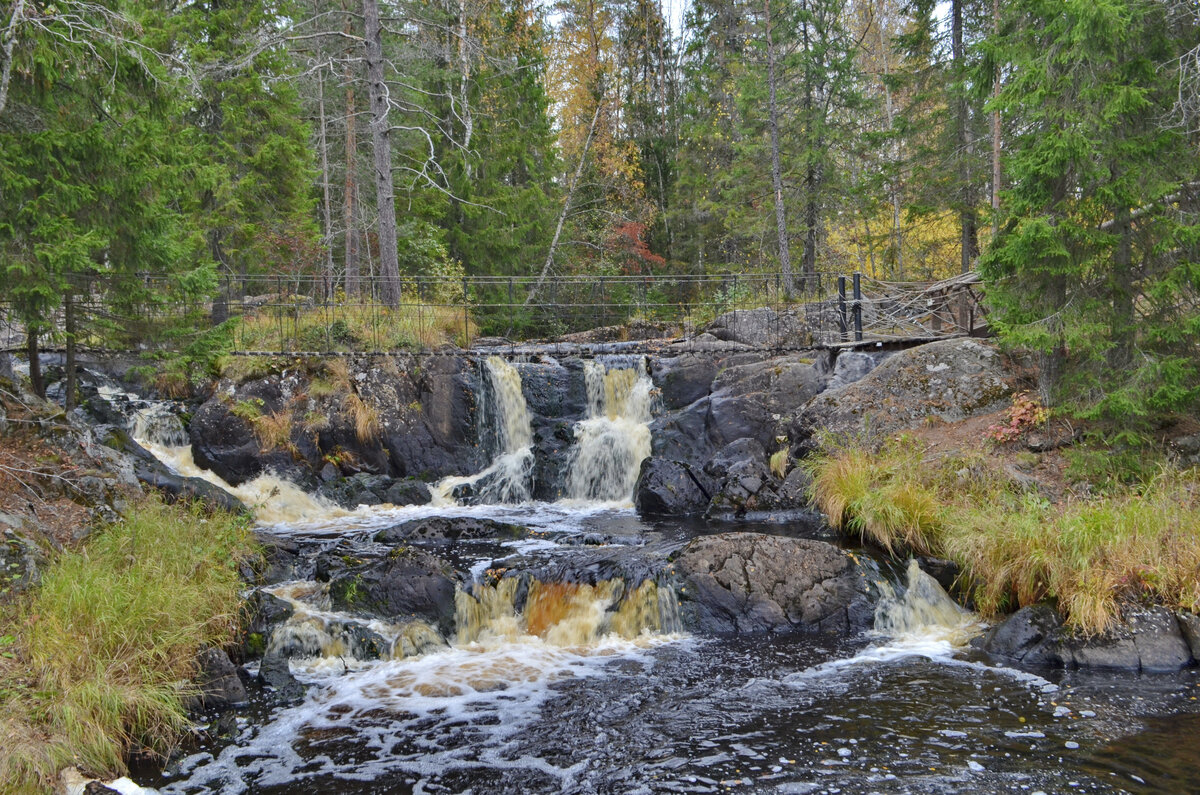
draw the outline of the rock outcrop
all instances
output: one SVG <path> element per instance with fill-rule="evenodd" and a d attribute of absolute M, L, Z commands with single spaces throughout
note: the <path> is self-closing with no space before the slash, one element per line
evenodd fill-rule
<path fill-rule="evenodd" d="M 1013 391 L 1013 378 L 998 351 L 992 346 L 975 339 L 952 339 L 919 346 L 892 355 L 859 380 L 827 390 L 803 406 L 790 421 L 787 433 L 798 455 L 813 449 L 815 432 L 823 431 L 838 435 L 874 434 L 882 436 L 915 426 L 931 417 L 951 422 L 994 411 L 1005 406 Z"/>
<path fill-rule="evenodd" d="M 352 561 L 331 559 L 332 566 L 323 571 L 318 567 L 318 579 L 328 579 L 331 602 L 335 609 L 387 619 L 420 618 L 436 628 L 444 635 L 452 634 L 454 627 L 456 578 L 450 564 L 416 547 L 399 546 L 385 557 L 356 564 Z"/>
<path fill-rule="evenodd" d="M 1021 609 L 986 634 L 978 643 L 982 649 L 998 657 L 1028 666 L 1034 666 L 1155 673 L 1173 672 L 1194 665 L 1197 660 L 1200 620 L 1188 613 L 1177 614 L 1163 607 L 1129 606 L 1120 623 L 1106 632 L 1094 636 L 1076 635 L 1064 626 L 1058 612 L 1050 605 L 1036 605 Z"/>
<path fill-rule="evenodd" d="M 681 589 L 681 608 L 686 628 L 706 634 L 748 634 L 794 632 L 853 631 L 869 627 L 874 617 L 865 577 L 849 554 L 826 542 L 752 533 L 729 533 L 693 539 L 674 559 L 674 565 L 685 586 Z"/>

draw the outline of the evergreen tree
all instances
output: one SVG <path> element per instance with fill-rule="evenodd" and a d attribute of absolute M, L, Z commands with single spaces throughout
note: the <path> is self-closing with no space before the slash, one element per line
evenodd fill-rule
<path fill-rule="evenodd" d="M 1179 55 L 1196 46 L 1196 26 L 1172 26 L 1165 5 L 1147 0 L 1024 0 L 1007 6 L 1002 32 L 994 43 L 996 57 L 1010 75 L 997 100 L 1011 138 L 1005 154 L 1007 190 L 1002 195 L 1002 222 L 998 239 L 981 260 L 996 324 L 1011 341 L 1043 353 L 1046 390 L 1079 410 L 1123 419 L 1193 406 L 1199 393 L 1200 315 L 1195 298 L 1200 288 L 1197 241 L 1200 237 L 1200 202 L 1195 144 L 1181 127 L 1166 123 L 1179 91 L 1173 68 Z"/>
<path fill-rule="evenodd" d="M 174 124 L 180 101 L 174 76 L 138 36 L 153 45 L 163 19 L 134 5 L 71 5 L 61 17 L 50 9 L 14 41 L 6 106 L 0 118 L 0 263 L 4 277 L 3 291 L 27 329 L 34 387 L 41 390 L 36 358 L 39 336 L 58 330 L 55 314 L 64 307 L 68 365 L 77 339 L 100 330 L 73 311 L 76 296 L 100 294 L 110 309 L 104 322 L 112 334 L 146 335 L 150 329 L 130 323 L 148 304 L 205 290 L 212 285 L 211 263 L 194 244 L 186 181 L 194 163 L 192 151 Z M 166 279 L 146 279 L 146 274 L 162 274 Z"/>

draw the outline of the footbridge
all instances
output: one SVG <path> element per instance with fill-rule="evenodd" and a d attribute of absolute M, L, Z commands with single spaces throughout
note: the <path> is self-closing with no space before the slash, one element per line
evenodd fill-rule
<path fill-rule="evenodd" d="M 224 337 L 219 344 L 233 355 L 309 357 L 358 355 L 499 356 L 507 358 L 615 355 L 722 355 L 751 350 L 766 353 L 904 347 L 945 338 L 986 335 L 987 327 L 978 274 L 971 272 L 937 281 L 887 281 L 859 274 L 815 273 L 790 278 L 778 273 L 611 275 L 548 277 L 407 277 L 389 285 L 378 277 L 334 281 L 312 276 L 248 276 L 225 279 L 209 294 L 183 296 L 165 276 L 143 275 L 135 286 L 148 300 L 129 300 L 130 284 L 97 278 L 76 285 L 65 305 L 52 315 L 42 351 L 59 349 L 71 328 L 80 350 L 135 353 L 183 351 L 217 328 Z M 12 306 L 0 305 L 4 350 L 24 350 L 24 325 Z M 393 306 L 382 301 L 386 287 L 401 297 Z"/>

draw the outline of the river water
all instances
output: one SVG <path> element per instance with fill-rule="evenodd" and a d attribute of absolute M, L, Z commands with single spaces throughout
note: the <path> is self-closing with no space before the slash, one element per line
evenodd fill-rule
<path fill-rule="evenodd" d="M 257 508 L 264 532 L 337 553 L 384 553 L 370 538 L 380 528 L 428 516 L 482 517 L 529 526 L 528 537 L 479 539 L 454 546 L 452 564 L 477 584 L 474 597 L 459 593 L 458 636 L 426 643 L 420 627 L 371 623 L 396 649 L 388 660 L 356 659 L 330 628 L 367 620 L 332 612 L 324 584 L 306 581 L 277 584 L 270 591 L 298 608 L 288 632 L 316 632 L 311 654 L 291 660 L 293 674 L 309 687 L 301 702 L 283 706 L 261 686 L 251 685 L 251 703 L 203 724 L 164 770 L 139 770 L 141 783 L 172 793 L 558 793 L 765 792 L 775 793 L 1140 792 L 1200 791 L 1200 713 L 1196 673 L 1142 676 L 1014 670 L 987 659 L 968 645 L 983 624 L 948 600 L 936 583 L 915 568 L 881 563 L 876 630 L 856 636 L 698 637 L 679 631 L 675 594 L 634 590 L 635 583 L 586 588 L 544 582 L 540 612 L 513 610 L 502 594 L 482 599 L 488 569 L 515 561 L 571 561 L 596 548 L 664 556 L 698 534 L 739 530 L 832 539 L 827 529 L 804 524 L 643 523 L 628 504 L 629 468 L 648 450 L 648 438 L 617 427 L 649 416 L 637 375 L 588 375 L 599 391 L 579 436 L 589 446 L 574 455 L 587 466 L 571 480 L 574 498 L 551 504 L 524 501 L 528 438 L 510 416 L 496 419 L 503 427 L 487 489 L 519 498 L 515 504 L 454 505 L 450 483 L 433 506 L 337 509 L 266 478 L 233 491 Z M 143 441 L 183 474 L 198 474 L 187 450 L 143 430 Z M 514 405 L 511 374 L 495 366 L 496 398 Z"/>

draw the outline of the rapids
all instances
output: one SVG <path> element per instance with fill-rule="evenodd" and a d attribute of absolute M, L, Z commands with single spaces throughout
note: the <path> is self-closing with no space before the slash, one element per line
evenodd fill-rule
<path fill-rule="evenodd" d="M 519 377 L 510 364 L 489 358 L 482 388 L 493 464 L 472 477 L 443 481 L 434 505 L 342 509 L 321 502 L 268 474 L 231 491 L 255 508 L 263 532 L 317 553 L 351 560 L 395 552 L 374 539 L 376 531 L 409 520 L 435 516 L 488 518 L 529 528 L 522 536 L 459 540 L 447 556 L 461 576 L 454 602 L 455 632 L 447 639 L 420 619 L 387 621 L 336 611 L 326 583 L 300 578 L 264 587 L 293 611 L 269 638 L 268 652 L 282 652 L 308 693 L 298 702 L 282 703 L 260 684 L 250 683 L 251 703 L 198 726 L 194 738 L 162 769 L 143 767 L 138 779 L 167 793 L 362 793 L 956 792 L 1181 791 L 1194 787 L 1200 772 L 1195 672 L 1143 678 L 1059 671 L 1025 672 L 995 665 L 969 645 L 983 627 L 977 616 L 959 607 L 915 562 L 894 571 L 879 563 L 874 630 L 861 636 L 697 637 L 683 633 L 679 605 L 689 597 L 666 580 L 620 572 L 580 583 L 527 573 L 562 571 L 597 548 L 664 558 L 697 534 L 742 530 L 829 538 L 827 529 L 804 526 L 640 521 L 628 505 L 637 467 L 649 451 L 653 391 L 639 367 L 587 366 L 588 416 L 575 424 L 565 500 L 548 504 L 528 499 L 533 439 Z M 226 485 L 195 467 L 176 420 L 151 411 L 135 422 L 134 435 L 176 471 Z M 479 487 L 491 504 L 459 505 L 453 491 L 464 484 Z"/>

